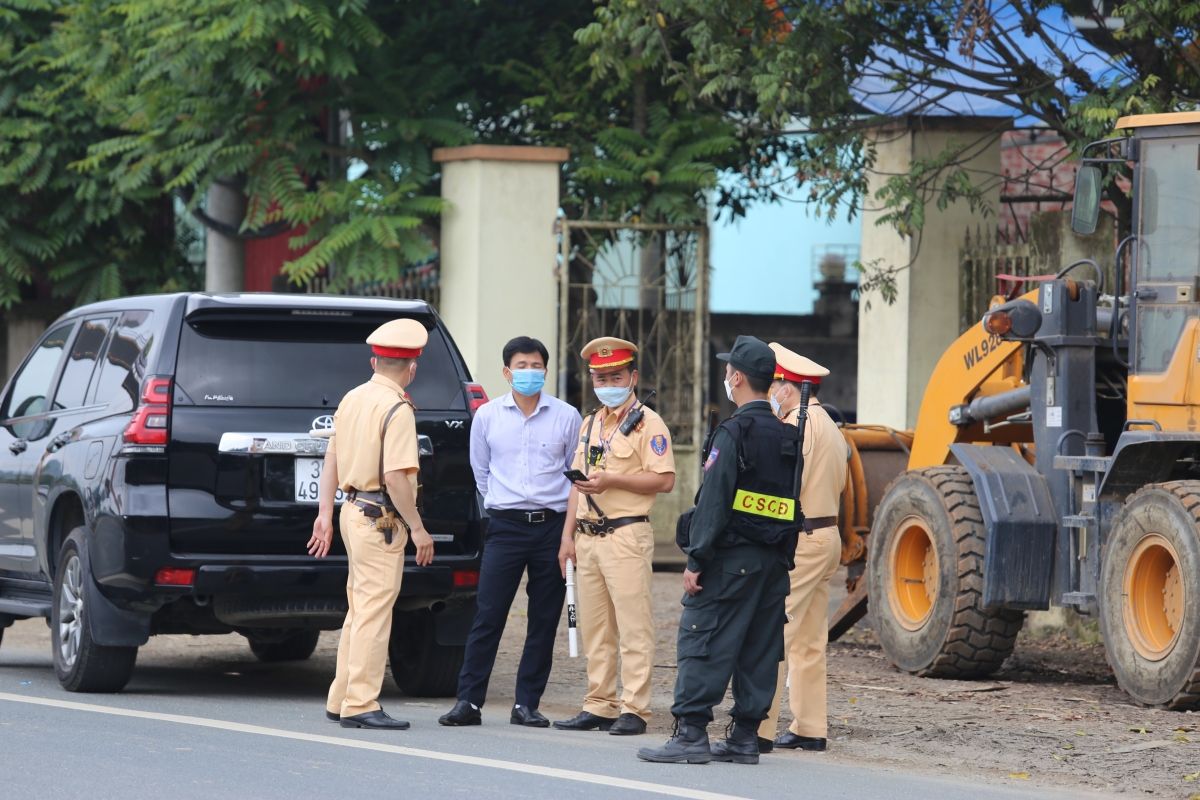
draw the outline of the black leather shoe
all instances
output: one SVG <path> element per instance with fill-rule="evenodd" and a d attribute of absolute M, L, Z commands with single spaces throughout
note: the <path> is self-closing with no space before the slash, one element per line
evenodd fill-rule
<path fill-rule="evenodd" d="M 688 723 L 677 719 L 673 736 L 660 748 L 642 748 L 637 751 L 637 757 L 644 761 L 659 763 L 707 764 L 713 759 L 706 728 Z"/>
<path fill-rule="evenodd" d="M 727 729 L 727 738 L 712 744 L 711 753 L 713 761 L 738 763 L 743 764 L 759 764 L 758 738 L 756 734 L 757 725 L 744 727 L 732 721 Z"/>
<path fill-rule="evenodd" d="M 798 749 L 807 751 L 822 752 L 826 750 L 826 738 L 820 738 L 799 736 L 788 731 L 778 737 L 774 741 L 775 747 L 786 749 Z"/>
<path fill-rule="evenodd" d="M 519 705 L 514 705 L 511 713 L 510 720 L 511 724 L 520 725 L 531 727 L 546 728 L 550 726 L 550 721 L 535 708 Z"/>
<path fill-rule="evenodd" d="M 407 730 L 410 726 L 409 722 L 395 719 L 386 714 L 383 710 L 379 709 L 361 714 L 340 718 L 340 725 L 345 728 L 361 728 L 391 730 Z"/>
<path fill-rule="evenodd" d="M 611 729 L 616 721 L 616 719 L 599 716 L 582 710 L 577 716 L 564 721 L 554 721 L 553 728 L 561 730 L 574 730 L 581 731 L 596 730 L 607 731 Z"/>
<path fill-rule="evenodd" d="M 341 718 L 340 714 L 338 713 L 325 710 L 325 717 L 328 721 L 335 722 L 339 722 Z"/>
<path fill-rule="evenodd" d="M 774 741 L 764 737 L 757 737 L 758 748 L 760 753 L 763 754 L 772 753 L 774 746 Z"/>
<path fill-rule="evenodd" d="M 623 713 L 617 718 L 616 722 L 612 724 L 608 732 L 611 735 L 626 736 L 639 735 L 646 733 L 646 722 L 637 715 L 630 713 Z"/>
<path fill-rule="evenodd" d="M 438 719 L 439 724 L 445 726 L 469 726 L 481 724 L 481 711 L 466 700 L 459 700 L 449 712 Z"/>

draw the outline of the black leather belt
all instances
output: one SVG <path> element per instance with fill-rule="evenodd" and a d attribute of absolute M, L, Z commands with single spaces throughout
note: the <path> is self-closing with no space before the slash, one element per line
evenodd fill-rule
<path fill-rule="evenodd" d="M 347 500 L 352 503 L 361 500 L 378 505 L 384 505 L 388 500 L 382 491 L 363 491 L 352 487 L 347 494 Z"/>
<path fill-rule="evenodd" d="M 576 531 L 587 535 L 598 536 L 602 537 L 613 533 L 618 529 L 630 525 L 649 521 L 649 516 L 641 515 L 616 518 L 606 518 L 599 520 L 576 519 Z"/>
<path fill-rule="evenodd" d="M 803 528 L 807 533 L 811 533 L 817 530 L 837 525 L 837 516 L 825 516 L 827 517 L 805 518 Z"/>
<path fill-rule="evenodd" d="M 527 510 L 507 509 L 487 509 L 487 513 L 490 517 L 529 524 L 539 524 L 563 516 L 565 512 L 556 511 L 548 509 Z"/>

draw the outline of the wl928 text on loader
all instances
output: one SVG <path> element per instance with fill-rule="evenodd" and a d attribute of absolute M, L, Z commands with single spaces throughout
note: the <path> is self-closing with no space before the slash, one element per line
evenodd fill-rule
<path fill-rule="evenodd" d="M 859 615 L 869 593 L 874 628 L 885 653 L 898 668 L 923 676 L 965 678 L 990 674 L 1010 655 L 1026 611 L 1062 605 L 1099 618 L 1106 653 L 1121 688 L 1140 704 L 1179 709 L 1200 708 L 1200 112 L 1125 117 L 1116 126 L 1127 135 L 1087 146 L 1077 177 L 1072 224 L 1078 233 L 1091 233 L 1097 225 L 1104 168 L 1112 163 L 1132 166 L 1133 231 L 1116 249 L 1127 257 L 1132 285 L 1104 288 L 1102 274 L 1092 261 L 1074 264 L 1020 298 L 996 305 L 944 353 L 928 382 L 906 469 L 888 485 L 870 523 L 865 583 L 833 622 L 834 637 Z M 864 516 L 842 514 L 851 533 Z"/>

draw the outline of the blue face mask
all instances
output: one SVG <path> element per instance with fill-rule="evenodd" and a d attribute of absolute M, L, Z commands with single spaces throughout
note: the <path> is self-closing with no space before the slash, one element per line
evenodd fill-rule
<path fill-rule="evenodd" d="M 512 387 L 514 391 L 524 396 L 532 396 L 539 393 L 545 385 L 546 377 L 545 371 L 537 369 L 518 369 L 512 371 Z"/>
<path fill-rule="evenodd" d="M 609 408 L 616 408 L 624 404 L 629 397 L 632 391 L 632 386 L 614 387 L 616 386 L 607 386 L 603 387 L 594 387 L 595 394 L 600 403 Z"/>

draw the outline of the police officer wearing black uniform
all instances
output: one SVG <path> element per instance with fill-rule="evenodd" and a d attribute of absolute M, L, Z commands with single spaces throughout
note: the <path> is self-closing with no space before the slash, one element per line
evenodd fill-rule
<path fill-rule="evenodd" d="M 774 354 L 767 344 L 751 336 L 739 336 L 730 352 L 716 356 L 726 362 L 725 392 L 739 408 L 714 431 L 704 463 L 705 472 L 687 537 L 683 608 L 677 642 L 677 676 L 672 713 L 676 720 L 674 736 L 661 748 L 643 748 L 636 754 L 644 761 L 675 763 L 705 763 L 712 760 L 756 764 L 759 759 L 757 729 L 772 704 L 783 647 L 786 599 L 789 591 L 789 553 L 794 553 L 798 526 L 796 480 L 797 428 L 779 422 L 766 399 L 776 365 Z M 713 707 L 722 700 L 732 677 L 734 704 L 726 739 L 710 746 L 707 733 Z"/>

